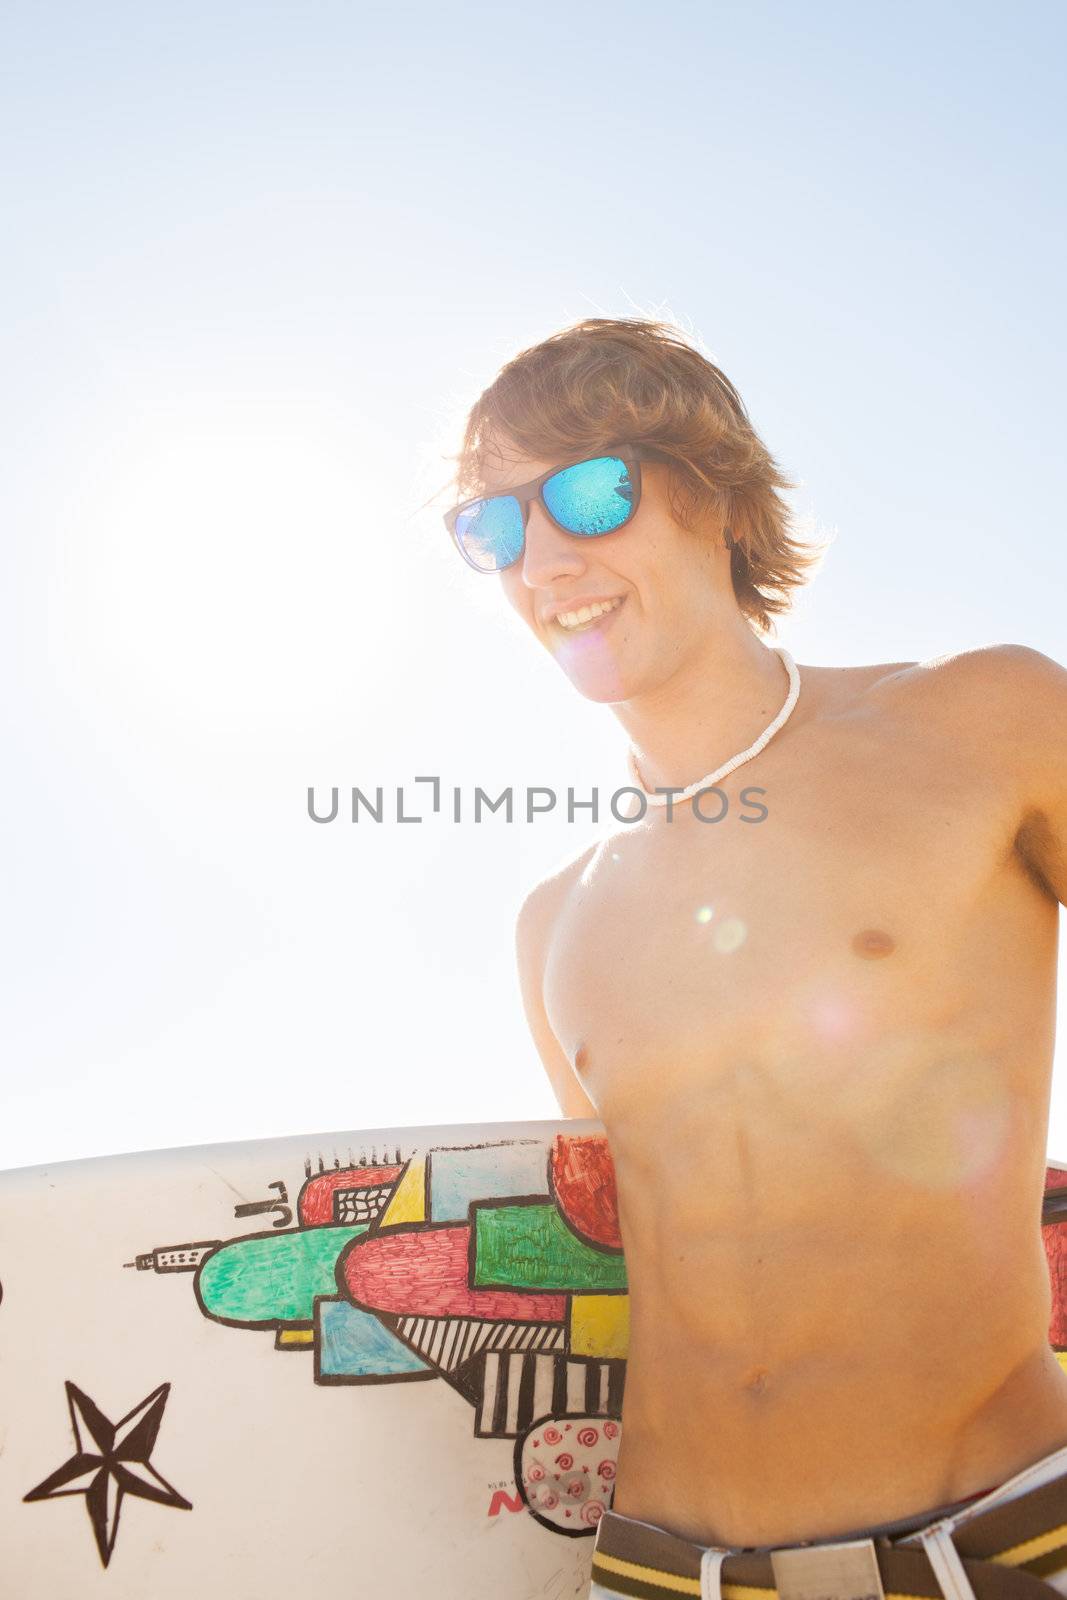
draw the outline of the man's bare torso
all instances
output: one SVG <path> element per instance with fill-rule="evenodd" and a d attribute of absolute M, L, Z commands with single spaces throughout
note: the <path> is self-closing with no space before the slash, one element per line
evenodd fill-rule
<path fill-rule="evenodd" d="M 1058 904 L 1025 854 L 1017 778 L 990 750 L 984 730 L 936 667 L 906 663 L 855 669 L 804 669 L 801 703 L 782 736 L 720 785 L 731 806 L 721 823 L 700 823 L 688 805 L 620 828 L 543 887 L 542 995 L 545 1018 L 609 1138 L 617 1168 L 632 1328 L 615 1509 L 708 1542 L 749 1545 L 818 1537 L 908 1514 L 981 1490 L 1067 1440 L 1067 1380 L 1048 1346 L 1049 1288 L 1039 1229 L 1053 1035 Z M 758 785 L 767 818 L 754 824 L 740 794 Z"/>

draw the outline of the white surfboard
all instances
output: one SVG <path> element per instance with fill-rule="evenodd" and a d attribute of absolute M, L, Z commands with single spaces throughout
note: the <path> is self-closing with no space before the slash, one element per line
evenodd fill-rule
<path fill-rule="evenodd" d="M 613 1173 L 601 1124 L 570 1121 L 395 1129 L 158 1151 L 0 1172 L 0 1592 L 28 1600 L 270 1599 L 315 1593 L 386 1593 L 400 1600 L 557 1600 L 586 1594 L 595 1524 L 610 1500 L 619 1440 L 629 1310 Z"/>
<path fill-rule="evenodd" d="M 600 1123 L 567 1121 L 399 1129 L 166 1150 L 0 1172 L 0 1594 L 27 1600 L 272 1600 L 312 1594 L 387 1594 L 401 1600 L 559 1600 L 588 1594 L 592 1536 L 610 1498 L 619 1447 L 629 1307 L 613 1167 Z M 1064 1360 L 1067 1326 L 1067 1169 L 1049 1163 L 1044 1234 L 1053 1276 L 1052 1342 Z"/>

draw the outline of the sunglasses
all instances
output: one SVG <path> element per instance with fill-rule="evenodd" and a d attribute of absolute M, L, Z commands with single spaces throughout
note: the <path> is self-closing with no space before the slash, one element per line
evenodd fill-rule
<path fill-rule="evenodd" d="M 626 446 L 612 453 L 550 469 L 539 477 L 506 492 L 463 502 L 445 513 L 444 522 L 465 561 L 483 574 L 503 571 L 520 560 L 523 554 L 530 505 L 537 499 L 553 523 L 563 531 L 581 538 L 597 537 L 616 531 L 630 520 L 639 506 L 641 487 L 640 462 L 659 458 L 640 448 Z"/>

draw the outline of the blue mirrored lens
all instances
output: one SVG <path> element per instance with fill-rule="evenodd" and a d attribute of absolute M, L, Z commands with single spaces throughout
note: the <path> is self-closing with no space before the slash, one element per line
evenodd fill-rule
<path fill-rule="evenodd" d="M 554 518 L 567 530 L 578 535 L 593 536 L 613 531 L 627 521 L 633 509 L 633 488 L 625 462 L 616 457 L 601 457 L 565 468 L 548 480 L 543 488 L 545 502 Z"/>
<path fill-rule="evenodd" d="M 495 571 L 511 565 L 521 556 L 523 545 L 523 518 L 519 501 L 511 495 L 502 495 L 472 502 L 456 517 L 456 535 L 467 558 L 482 571 Z"/>

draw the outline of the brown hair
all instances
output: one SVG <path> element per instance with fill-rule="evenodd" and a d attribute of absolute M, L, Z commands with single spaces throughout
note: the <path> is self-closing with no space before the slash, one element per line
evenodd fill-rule
<path fill-rule="evenodd" d="M 626 443 L 650 448 L 670 466 L 668 496 L 674 520 L 690 531 L 721 524 L 731 546 L 731 571 L 738 607 L 761 633 L 771 630 L 772 616 L 789 610 L 791 591 L 806 581 L 808 570 L 820 562 L 824 547 L 806 546 L 794 537 L 794 520 L 781 492 L 793 488 L 757 434 L 735 387 L 674 325 L 662 320 L 590 318 L 577 322 L 511 358 L 471 408 L 456 463 L 455 484 L 459 498 L 470 498 L 482 491 L 484 464 L 504 437 L 532 458 L 549 461 Z"/>

